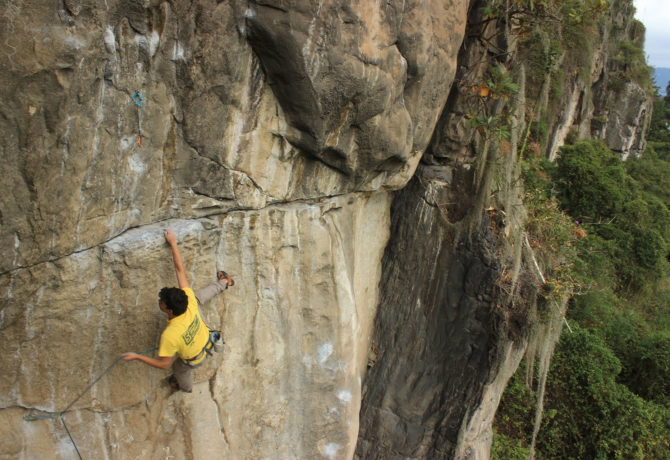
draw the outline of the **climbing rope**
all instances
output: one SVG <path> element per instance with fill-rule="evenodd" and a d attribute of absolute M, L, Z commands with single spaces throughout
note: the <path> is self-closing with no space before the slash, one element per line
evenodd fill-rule
<path fill-rule="evenodd" d="M 138 118 L 138 143 L 141 148 L 143 143 L 142 128 L 142 111 L 141 111 L 143 103 L 139 90 L 138 89 L 132 97 L 132 99 L 135 104 L 137 108 Z"/>
<path fill-rule="evenodd" d="M 29 421 L 33 421 L 46 419 L 59 418 L 63 425 L 80 459 L 83 459 L 72 436 L 63 418 L 63 417 L 72 407 L 80 399 L 99 381 L 120 361 L 122 360 L 122 356 L 120 356 L 109 366 L 95 379 L 87 386 L 85 390 L 74 399 L 63 411 L 57 412 L 48 412 L 41 414 L 30 413 L 24 416 L 24 420 Z M 156 346 L 153 348 L 137 353 L 139 354 L 145 354 L 157 350 Z"/>
<path fill-rule="evenodd" d="M 62 414 L 60 417 L 60 421 L 61 421 L 69 437 L 70 441 L 71 441 L 80 460 L 84 460 L 83 459 L 73 438 L 64 420 Z"/>

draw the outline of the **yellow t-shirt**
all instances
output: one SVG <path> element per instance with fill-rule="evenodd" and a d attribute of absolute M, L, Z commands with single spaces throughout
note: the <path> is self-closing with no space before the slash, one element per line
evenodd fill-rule
<path fill-rule="evenodd" d="M 209 337 L 209 331 L 207 327 L 200 316 L 197 301 L 191 288 L 185 288 L 184 291 L 188 298 L 188 304 L 187 309 L 184 313 L 169 320 L 167 326 L 161 335 L 158 355 L 161 357 L 171 357 L 177 354 L 184 360 L 190 359 L 198 355 L 206 345 Z M 206 353 L 201 358 L 190 364 L 197 364 L 201 362 L 205 359 Z"/>

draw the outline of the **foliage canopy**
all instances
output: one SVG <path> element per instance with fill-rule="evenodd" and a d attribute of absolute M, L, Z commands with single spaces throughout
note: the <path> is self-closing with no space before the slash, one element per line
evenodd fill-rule
<path fill-rule="evenodd" d="M 586 236 L 577 242 L 570 274 L 584 289 L 570 301 L 569 317 L 573 333 L 564 332 L 552 360 L 544 404 L 545 411 L 536 446 L 536 457 L 546 459 L 633 459 L 670 458 L 670 272 L 668 258 L 670 234 L 670 134 L 666 128 L 670 123 L 670 102 L 657 98 L 649 148 L 642 158 L 622 162 L 599 141 L 586 141 L 563 147 L 556 165 L 542 161 L 526 162 L 526 187 L 536 190 L 537 200 L 557 200 L 564 212 L 568 213 L 575 227 L 583 229 Z M 492 459 L 525 459 L 528 454 L 535 393 L 524 385 L 523 372 L 517 372 L 508 386 L 496 417 Z"/>

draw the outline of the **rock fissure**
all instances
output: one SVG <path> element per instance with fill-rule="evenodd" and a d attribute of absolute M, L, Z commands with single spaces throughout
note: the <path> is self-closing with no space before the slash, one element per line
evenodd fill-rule
<path fill-rule="evenodd" d="M 134 227 L 130 227 L 125 229 L 120 233 L 92 246 L 79 249 L 67 254 L 45 260 L 39 261 L 29 265 L 23 266 L 19 266 L 10 270 L 0 272 L 0 276 L 11 275 L 11 274 L 21 270 L 27 270 L 46 264 L 50 264 L 58 262 L 76 255 L 85 253 L 95 249 L 96 248 L 103 248 L 106 244 L 111 243 L 120 238 L 123 238 L 126 233 L 147 226 L 153 226 L 172 219 L 168 217 L 168 218 L 147 224 Z"/>
<path fill-rule="evenodd" d="M 346 192 L 341 194 L 326 195 L 312 198 L 276 201 L 259 208 L 249 207 L 231 207 L 223 211 L 202 215 L 196 218 L 186 219 L 193 221 L 203 221 L 209 218 L 223 216 L 241 212 L 265 210 L 275 208 L 292 207 L 296 204 L 312 205 L 318 207 L 322 206 L 324 201 L 350 195 L 351 193 Z M 84 253 L 106 245 L 124 237 L 126 233 L 146 227 L 154 227 L 159 224 L 173 220 L 175 217 L 167 217 L 157 221 L 133 227 L 129 227 L 125 229 L 120 233 L 113 236 L 108 239 L 89 247 L 82 248 L 67 254 L 36 262 L 32 264 L 23 266 L 18 266 L 10 270 L 0 272 L 0 276 L 11 275 L 21 270 L 28 270 L 39 266 L 45 264 L 55 263 L 76 255 Z M 218 200 L 218 198 L 204 193 L 192 191 L 194 194 Z M 369 195 L 369 192 L 358 192 L 352 195 Z M 330 208 L 327 212 L 338 208 Z"/>
<path fill-rule="evenodd" d="M 16 404 L 0 407 L 0 411 L 7 410 L 20 409 L 27 412 L 32 412 L 39 420 L 49 420 L 57 418 L 62 415 L 74 414 L 85 411 L 96 414 L 105 414 L 133 410 L 137 408 L 150 398 L 149 395 L 142 401 L 125 406 L 121 406 L 110 409 L 97 409 L 91 406 L 85 407 L 79 407 L 68 409 L 64 412 L 60 411 L 49 411 L 42 409 L 43 408 Z"/>

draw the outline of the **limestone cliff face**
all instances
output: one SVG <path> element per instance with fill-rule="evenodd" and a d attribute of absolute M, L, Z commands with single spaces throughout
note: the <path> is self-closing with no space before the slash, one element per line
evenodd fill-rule
<path fill-rule="evenodd" d="M 403 186 L 413 174 L 448 95 L 465 26 L 465 2 L 419 1 L 387 3 L 279 1 L 63 1 L 55 2 L 3 2 L 0 23 L 2 169 L 0 290 L 2 297 L 0 332 L 5 351 L 0 359 L 0 423 L 7 428 L 0 440 L 1 458 L 72 458 L 75 453 L 58 419 L 25 422 L 24 416 L 37 410 L 60 412 L 123 351 L 153 348 L 166 321 L 155 305 L 158 288 L 176 283 L 161 229 L 175 228 L 191 283 L 198 288 L 211 281 L 217 268 L 224 268 L 236 278 L 236 286 L 203 309 L 207 323 L 223 330 L 226 348 L 198 372 L 193 395 L 172 394 L 161 381 L 167 374 L 136 362 L 119 364 L 64 416 L 84 458 L 352 458 L 357 441 L 362 382 L 379 295 L 382 255 L 389 236 L 391 191 Z"/>
<path fill-rule="evenodd" d="M 84 458 L 488 458 L 493 416 L 505 385 L 528 346 L 537 284 L 525 233 L 518 157 L 527 111 L 524 67 L 516 57 L 518 43 L 504 20 L 487 20 L 481 1 L 412 0 L 379 2 L 282 0 L 222 1 L 65 0 L 37 2 L 3 2 L 0 18 L 0 132 L 2 136 L 0 215 L 0 336 L 5 349 L 0 360 L 0 425 L 10 427 L 0 438 L 0 458 L 73 458 L 75 451 L 59 419 L 25 420 L 26 415 L 61 411 L 123 352 L 155 348 L 166 319 L 155 304 L 159 288 L 176 284 L 170 252 L 162 236 L 163 227 L 175 228 L 190 282 L 196 289 L 210 283 L 217 269 L 227 269 L 237 284 L 202 310 L 207 323 L 223 331 L 226 347 L 197 371 L 194 394 L 171 393 L 162 380 L 169 374 L 135 362 L 118 364 L 63 416 Z M 496 139 L 467 123 L 474 104 L 482 103 L 472 91 L 494 62 L 510 68 L 520 90 L 513 98 L 486 101 L 489 112 L 510 118 L 509 140 Z M 562 101 L 550 122 L 559 134 L 591 122 L 593 113 L 575 123 L 575 107 L 597 107 L 577 97 L 574 104 Z M 637 133 L 620 143 L 638 149 L 644 136 Z M 557 147 L 566 135 L 552 136 Z"/>
<path fill-rule="evenodd" d="M 541 98 L 539 111 L 550 111 L 549 136 L 546 148 L 546 156 L 554 161 L 560 148 L 571 134 L 578 139 L 594 138 L 601 139 L 625 161 L 630 155 L 640 156 L 646 148 L 646 135 L 652 111 L 652 96 L 641 80 L 639 73 L 647 70 L 631 68 L 641 63 L 631 63 L 631 57 L 622 58 L 624 54 L 630 53 L 631 44 L 642 50 L 644 41 L 644 27 L 634 18 L 635 8 L 630 0 L 618 0 L 611 3 L 610 11 L 599 22 L 597 40 L 589 44 L 582 39 L 574 45 L 587 55 L 581 69 L 560 59 L 554 65 L 566 67 L 562 80 L 556 84 L 564 89 L 556 100 L 551 101 L 547 93 Z"/>
<path fill-rule="evenodd" d="M 602 55 L 606 56 L 601 68 L 595 67 L 598 71 L 594 86 L 594 112 L 595 124 L 591 118 L 591 126 L 594 137 L 604 139 L 608 146 L 625 160 L 631 155 L 635 157 L 642 155 L 646 147 L 646 134 L 652 114 L 653 98 L 635 77 L 641 69 L 634 69 L 630 62 L 619 62 L 621 58 L 617 59 L 617 54 L 623 54 L 631 43 L 643 50 L 645 35 L 644 26 L 634 18 L 635 9 L 632 3 L 623 1 L 614 4 L 611 16 L 611 27 L 602 39 L 604 51 Z"/>

